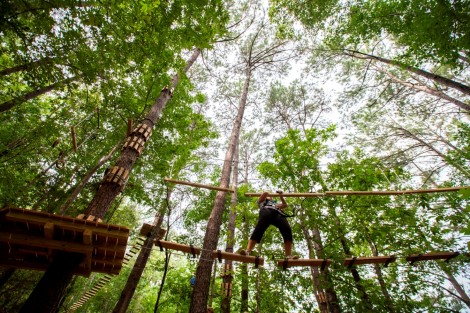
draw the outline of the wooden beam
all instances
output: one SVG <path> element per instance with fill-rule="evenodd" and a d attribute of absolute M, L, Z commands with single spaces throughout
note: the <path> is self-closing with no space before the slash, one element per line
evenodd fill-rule
<path fill-rule="evenodd" d="M 155 245 L 160 246 L 158 247 L 174 250 L 181 251 L 186 253 L 193 254 L 195 256 L 200 254 L 201 249 L 196 247 L 192 247 L 187 245 L 177 243 L 161 240 L 156 240 Z"/>
<path fill-rule="evenodd" d="M 75 127 L 73 126 L 71 126 L 71 129 L 72 143 L 74 151 L 75 152 L 77 152 L 77 147 L 76 136 Z"/>
<path fill-rule="evenodd" d="M 44 237 L 47 239 L 53 239 L 54 235 L 54 229 L 55 227 L 53 223 L 52 223 L 49 222 L 44 225 Z"/>
<path fill-rule="evenodd" d="M 436 260 L 443 259 L 447 261 L 453 258 L 458 256 L 460 254 L 457 252 L 432 252 L 434 253 L 420 254 L 413 254 L 407 257 L 406 256 L 406 261 L 412 262 L 411 263 L 411 265 L 419 261 Z"/>
<path fill-rule="evenodd" d="M 247 263 L 251 263 L 260 265 L 264 265 L 264 258 L 258 258 L 254 256 L 244 256 L 239 254 L 226 252 L 218 250 L 213 250 L 212 254 L 213 258 L 218 258 L 230 260 Z M 156 240 L 155 245 L 159 247 L 174 250 L 181 251 L 189 254 L 193 254 L 195 256 L 200 254 L 201 249 L 197 247 L 192 247 L 187 245 L 161 240 Z"/>
<path fill-rule="evenodd" d="M 323 197 L 326 195 L 323 193 L 283 193 L 282 196 L 285 197 Z M 248 197 L 257 197 L 261 196 L 261 193 L 245 193 L 245 196 Z M 278 197 L 281 195 L 278 193 L 269 193 L 269 196 L 274 197 Z"/>
<path fill-rule="evenodd" d="M 164 181 L 167 182 L 184 185 L 195 187 L 203 188 L 212 190 L 223 191 L 233 193 L 234 191 L 233 189 L 220 187 L 211 185 L 207 185 L 196 183 L 194 183 L 183 181 L 167 178 L 165 178 Z"/>
<path fill-rule="evenodd" d="M 349 267 L 353 265 L 374 264 L 380 264 L 384 263 L 388 264 L 396 261 L 396 257 L 394 256 L 376 256 L 372 257 L 364 257 L 350 258 L 346 258 L 343 263 L 344 266 L 348 266 Z"/>
<path fill-rule="evenodd" d="M 214 259 L 219 259 L 217 258 L 223 259 L 241 262 L 246 263 L 251 263 L 259 265 L 264 265 L 264 258 L 254 256 L 242 255 L 235 253 L 231 253 L 218 250 L 214 250 L 212 255 Z"/>
<path fill-rule="evenodd" d="M 323 193 L 282 193 L 283 197 L 320 197 L 331 196 L 354 195 L 395 195 L 414 194 L 431 193 L 450 192 L 454 192 L 470 188 L 470 186 L 462 186 L 460 187 L 442 188 L 430 189 L 412 190 L 390 191 L 327 191 Z M 250 197 L 257 197 L 261 196 L 261 193 L 245 193 L 245 196 Z M 281 194 L 277 193 L 269 193 L 269 196 L 274 197 L 279 197 Z"/>
<path fill-rule="evenodd" d="M 86 245 L 92 245 L 93 241 L 92 242 L 92 237 L 93 233 L 91 229 L 85 229 L 83 232 L 83 243 Z"/>
<path fill-rule="evenodd" d="M 321 267 L 327 267 L 331 264 L 332 260 L 330 259 L 287 259 L 289 260 L 283 259 L 279 259 L 276 264 L 280 267 L 286 267 L 284 268 L 300 266 Z"/>
<path fill-rule="evenodd" d="M 142 236 L 148 236 L 152 230 L 154 226 L 150 224 L 144 223 L 141 229 L 140 230 L 139 234 Z M 157 236 L 159 238 L 163 238 L 166 232 L 166 229 L 160 228 L 159 232 Z"/>
<path fill-rule="evenodd" d="M 127 125 L 127 130 L 126 137 L 129 137 L 132 131 L 133 122 L 132 118 L 128 118 Z"/>
<path fill-rule="evenodd" d="M 52 223 L 55 225 L 55 229 L 61 229 L 79 232 L 80 233 L 87 229 L 92 230 L 95 235 L 105 236 L 117 238 L 127 243 L 128 234 L 125 228 L 121 231 L 114 229 L 109 229 L 94 227 L 94 221 L 92 224 L 86 225 L 86 223 L 75 224 L 69 221 L 63 221 L 50 216 L 37 216 L 28 214 L 24 214 L 20 211 L 12 210 L 5 214 L 4 218 L 8 221 L 16 222 L 20 222 L 39 225 L 43 226 L 47 223 Z"/>
<path fill-rule="evenodd" d="M 11 244 L 16 244 L 33 247 L 39 247 L 62 251 L 81 253 L 87 255 L 91 255 L 94 247 L 81 244 L 63 241 L 56 240 L 52 240 L 44 238 L 19 234 L 17 233 L 12 235 L 7 233 L 0 233 L 0 241 L 5 242 Z"/>

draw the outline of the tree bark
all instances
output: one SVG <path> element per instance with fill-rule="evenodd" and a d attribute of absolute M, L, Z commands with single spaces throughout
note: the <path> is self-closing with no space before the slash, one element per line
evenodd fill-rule
<path fill-rule="evenodd" d="M 72 77 L 59 82 L 55 83 L 45 87 L 30 92 L 22 96 L 17 97 L 5 102 L 1 104 L 0 105 L 0 113 L 7 111 L 27 101 L 35 98 L 51 91 L 57 88 L 76 80 L 76 78 Z"/>
<path fill-rule="evenodd" d="M 229 215 L 228 230 L 227 241 L 225 251 L 228 252 L 233 252 L 234 248 L 235 238 L 236 206 L 238 202 L 237 196 L 238 174 L 239 154 L 238 143 L 237 143 L 234 154 L 233 167 L 233 181 L 232 183 L 234 190 L 231 197 L 230 213 Z M 233 268 L 233 260 L 225 260 L 222 278 L 223 280 L 223 296 L 221 304 L 221 312 L 226 313 L 230 313 L 230 308 L 232 292 Z"/>
<path fill-rule="evenodd" d="M 329 313 L 328 306 L 328 301 L 324 301 L 319 295 L 324 293 L 321 283 L 320 273 L 317 267 L 310 267 L 310 271 L 312 279 L 312 285 L 317 302 L 320 313 Z M 315 258 L 315 251 L 313 242 L 307 228 L 304 223 L 303 217 L 299 219 L 301 229 L 306 240 L 308 250 L 309 254 L 309 258 L 311 259 Z"/>
<path fill-rule="evenodd" d="M 249 289 L 248 272 L 248 267 L 246 263 L 242 263 L 240 266 L 241 283 L 240 306 L 240 313 L 244 313 L 248 311 L 248 293 Z M 245 243 L 248 241 L 249 233 L 249 227 L 248 222 L 246 218 L 246 214 L 244 214 L 243 219 L 242 225 L 242 229 L 243 243 Z"/>
<path fill-rule="evenodd" d="M 76 264 L 75 267 L 70 267 L 62 277 L 53 275 L 54 279 L 49 280 L 47 284 L 42 285 L 38 284 L 33 292 L 36 299 L 46 298 L 50 300 L 46 302 L 43 301 L 39 302 L 35 305 L 35 310 L 25 310 L 21 312 L 44 312 L 53 313 L 57 312 L 60 301 L 61 295 L 72 280 L 74 270 L 79 264 L 76 263 L 77 257 L 71 254 L 67 255 L 65 263 Z M 121 187 L 116 183 L 104 183 L 97 192 L 86 210 L 86 214 L 102 218 L 109 209 L 112 203 L 125 187 L 126 180 Z M 154 103 L 143 123 L 152 128 L 159 119 L 163 109 L 171 98 L 171 90 L 164 88 Z M 137 151 L 129 148 L 124 149 L 116 163 L 117 166 L 123 167 L 130 172 L 137 159 L 138 155 Z M 195 49 L 184 70 L 186 72 L 196 60 L 200 53 L 200 49 Z M 178 75 L 175 75 L 172 80 L 172 88 L 174 89 L 178 85 L 179 79 Z M 44 276 L 50 276 L 50 272 L 54 272 L 54 269 L 51 265 Z M 31 302 L 28 298 L 27 302 Z M 29 309 L 33 308 L 30 305 Z"/>
<path fill-rule="evenodd" d="M 328 267 L 326 267 L 321 273 L 322 282 L 325 284 L 324 288 L 326 295 L 327 304 L 329 312 L 334 313 L 341 313 L 341 308 L 339 305 L 339 301 L 332 281 L 330 275 Z M 323 250 L 322 240 L 320 232 L 317 228 L 313 228 L 312 232 L 313 238 L 313 244 L 317 257 L 324 260 L 325 256 Z"/>
<path fill-rule="evenodd" d="M 73 279 L 75 269 L 79 266 L 85 255 L 66 252 L 58 252 L 49 267 L 24 304 L 19 313 L 29 313 L 33 312 L 38 313 L 45 313 L 58 312 L 62 300 L 66 292 L 67 287 Z"/>
<path fill-rule="evenodd" d="M 225 206 L 226 196 L 226 192 L 219 191 L 216 196 L 205 234 L 202 250 L 196 273 L 196 283 L 192 295 L 190 310 L 191 313 L 206 313 L 206 310 L 211 272 L 211 263 L 207 261 L 212 259 L 212 251 L 216 249 L 222 222 L 222 217 Z M 246 104 L 248 91 L 251 77 L 251 67 L 246 68 L 246 76 L 242 95 L 240 99 L 237 116 L 234 122 L 229 144 L 225 156 L 220 183 L 220 187 L 228 188 L 230 181 L 231 169 L 235 148 L 237 146 L 242 122 Z"/>
<path fill-rule="evenodd" d="M 400 62 L 380 57 L 351 50 L 344 49 L 343 52 L 345 55 L 354 57 L 354 58 L 374 60 L 387 64 L 402 68 L 408 71 L 436 82 L 451 88 L 458 90 L 466 95 L 470 95 L 470 87 L 460 83 L 439 75 L 425 71 L 415 67 L 409 66 Z"/>
<path fill-rule="evenodd" d="M 152 230 L 145 240 L 126 283 L 126 284 L 122 291 L 119 299 L 114 308 L 113 313 L 125 313 L 128 308 L 143 272 L 151 253 L 152 249 L 154 245 L 154 241 L 159 233 L 164 218 L 164 214 L 160 214 L 156 216 L 153 224 L 154 226 Z M 169 191 L 167 197 L 169 198 L 171 194 L 171 191 Z M 161 213 L 163 210 L 160 210 Z"/>

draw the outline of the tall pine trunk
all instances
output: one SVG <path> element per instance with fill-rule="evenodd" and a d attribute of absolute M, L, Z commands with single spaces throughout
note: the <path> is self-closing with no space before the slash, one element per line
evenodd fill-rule
<path fill-rule="evenodd" d="M 72 280 L 74 271 L 80 263 L 76 255 L 68 253 L 59 253 L 63 256 L 64 263 L 68 264 L 67 270 L 63 270 L 54 264 L 58 262 L 53 261 L 42 278 L 25 303 L 20 313 L 54 313 L 58 311 L 58 306 L 65 290 Z M 117 182 L 107 182 L 103 179 L 103 183 L 97 192 L 86 210 L 86 215 L 91 215 L 102 218 L 112 205 L 112 203 L 125 187 L 126 180 L 122 181 L 120 186 Z M 171 98 L 171 90 L 164 88 L 154 103 L 143 123 L 152 129 L 159 119 L 162 111 Z M 138 152 L 130 148 L 124 148 L 115 166 L 123 167 L 130 173 L 139 155 Z M 184 70 L 186 72 L 196 60 L 200 53 L 200 49 L 195 49 Z M 176 74 L 172 80 L 172 87 L 175 88 L 178 84 L 179 78 Z M 48 302 L 43 300 L 48 298 Z"/>
<path fill-rule="evenodd" d="M 145 240 L 126 283 L 126 284 L 122 291 L 119 299 L 114 308 L 113 313 L 125 313 L 127 310 L 137 287 L 139 281 L 142 275 L 147 263 L 154 245 L 154 241 L 157 237 L 160 231 L 163 221 L 165 214 L 164 215 L 165 210 L 160 208 L 160 214 L 155 217 L 154 226 L 152 230 Z M 167 195 L 167 199 L 169 199 L 171 195 L 171 189 Z"/>
<path fill-rule="evenodd" d="M 317 267 L 310 267 L 310 269 L 312 280 L 312 284 L 314 292 L 317 302 L 320 313 L 328 313 L 328 305 L 327 301 L 323 301 L 322 297 L 319 295 L 323 294 L 323 289 L 321 285 L 320 277 L 320 273 Z M 311 259 L 315 258 L 315 251 L 312 239 L 308 231 L 308 230 L 303 221 L 303 217 L 301 217 L 299 221 L 301 230 L 302 230 L 304 237 L 306 241 L 309 255 L 310 260 Z"/>
<path fill-rule="evenodd" d="M 235 153 L 233 163 L 233 180 L 232 184 L 234 189 L 234 192 L 231 197 L 230 213 L 229 215 L 228 232 L 227 241 L 225 251 L 228 252 L 233 252 L 234 250 L 235 237 L 236 207 L 238 200 L 237 196 L 238 174 L 239 155 L 238 142 L 235 148 Z M 226 313 L 230 313 L 230 306 L 232 293 L 233 267 L 233 262 L 230 260 L 225 260 L 224 265 L 222 279 L 223 279 L 223 283 L 222 287 L 223 291 L 222 295 L 223 295 L 221 306 L 221 312 Z"/>
<path fill-rule="evenodd" d="M 248 266 L 246 263 L 242 263 L 240 266 L 241 285 L 240 304 L 240 313 L 244 313 L 248 311 L 248 293 L 249 289 L 248 270 Z M 248 242 L 249 232 L 250 231 L 248 221 L 247 221 L 246 212 L 243 217 L 242 228 L 243 243 Z"/>
<path fill-rule="evenodd" d="M 334 313 L 340 313 L 341 309 L 337 295 L 333 285 L 328 266 L 322 271 L 320 273 L 322 283 L 322 287 L 325 292 L 327 305 L 329 312 Z M 313 240 L 313 244 L 317 258 L 324 259 L 325 257 L 324 253 L 323 248 L 322 240 L 320 232 L 317 228 L 313 228 L 312 233 Z"/>
<path fill-rule="evenodd" d="M 219 191 L 216 196 L 206 229 L 202 250 L 196 273 L 196 283 L 192 295 L 190 310 L 191 313 L 206 313 L 206 309 L 211 275 L 211 262 L 207 261 L 212 259 L 212 251 L 216 249 L 219 237 L 222 221 L 222 217 L 225 206 L 226 198 L 226 192 Z M 220 187 L 225 188 L 229 187 L 231 171 L 231 167 L 236 146 L 238 142 L 240 131 L 246 104 L 251 75 L 251 67 L 246 68 L 246 76 L 243 91 L 239 103 L 238 112 L 233 127 L 228 147 L 225 156 L 220 183 Z"/>

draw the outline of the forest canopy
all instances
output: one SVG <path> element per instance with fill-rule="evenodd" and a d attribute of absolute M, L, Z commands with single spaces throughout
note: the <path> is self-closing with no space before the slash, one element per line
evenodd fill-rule
<path fill-rule="evenodd" d="M 223 312 L 470 312 L 469 282 L 470 200 L 470 1 L 322 1 L 276 0 L 79 1 L 75 0 L 29 1 L 5 0 L 0 5 L 0 217 L 2 238 L 11 238 L 11 228 L 20 236 L 53 240 L 67 240 L 57 232 L 48 239 L 45 225 L 38 232 L 9 222 L 6 216 L 10 208 L 94 221 L 128 227 L 130 231 L 123 253 L 126 259 L 118 276 L 102 273 L 75 277 L 73 264 L 61 282 L 45 281 L 53 269 L 31 270 L 21 253 L 32 256 L 39 248 L 22 248 L 14 261 L 9 240 L 1 239 L 0 304 L 1 312 L 27 312 L 31 307 L 43 312 L 206 312 L 208 307 Z M 265 260 L 259 268 L 236 261 L 220 263 L 213 256 L 213 249 L 233 253 L 247 245 L 259 215 L 254 195 L 279 190 L 286 194 L 288 221 L 293 231 L 294 253 L 302 259 L 329 260 L 328 266 L 279 268 L 277 260 L 284 260 L 283 240 L 277 228 L 270 226 L 254 252 Z M 200 255 L 173 250 L 161 251 L 155 241 L 160 233 L 165 241 L 201 248 Z M 52 265 L 54 260 L 81 261 L 68 252 L 46 249 L 44 260 Z M 235 192 L 219 191 L 165 182 L 167 178 L 213 186 Z M 410 190 L 438 191 L 375 196 L 371 192 Z M 362 191 L 371 193 L 324 196 L 333 191 Z M 382 257 L 389 262 L 360 264 L 360 260 Z M 296 193 L 315 193 L 317 197 L 287 197 Z M 149 233 L 140 233 L 144 224 L 155 225 Z M 426 255 L 444 255 L 428 261 Z"/>

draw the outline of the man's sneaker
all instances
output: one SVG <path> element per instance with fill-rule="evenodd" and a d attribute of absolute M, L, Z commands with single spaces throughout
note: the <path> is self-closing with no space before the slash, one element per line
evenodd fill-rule
<path fill-rule="evenodd" d="M 285 257 L 288 259 L 299 259 L 299 256 L 297 255 L 290 255 Z"/>

